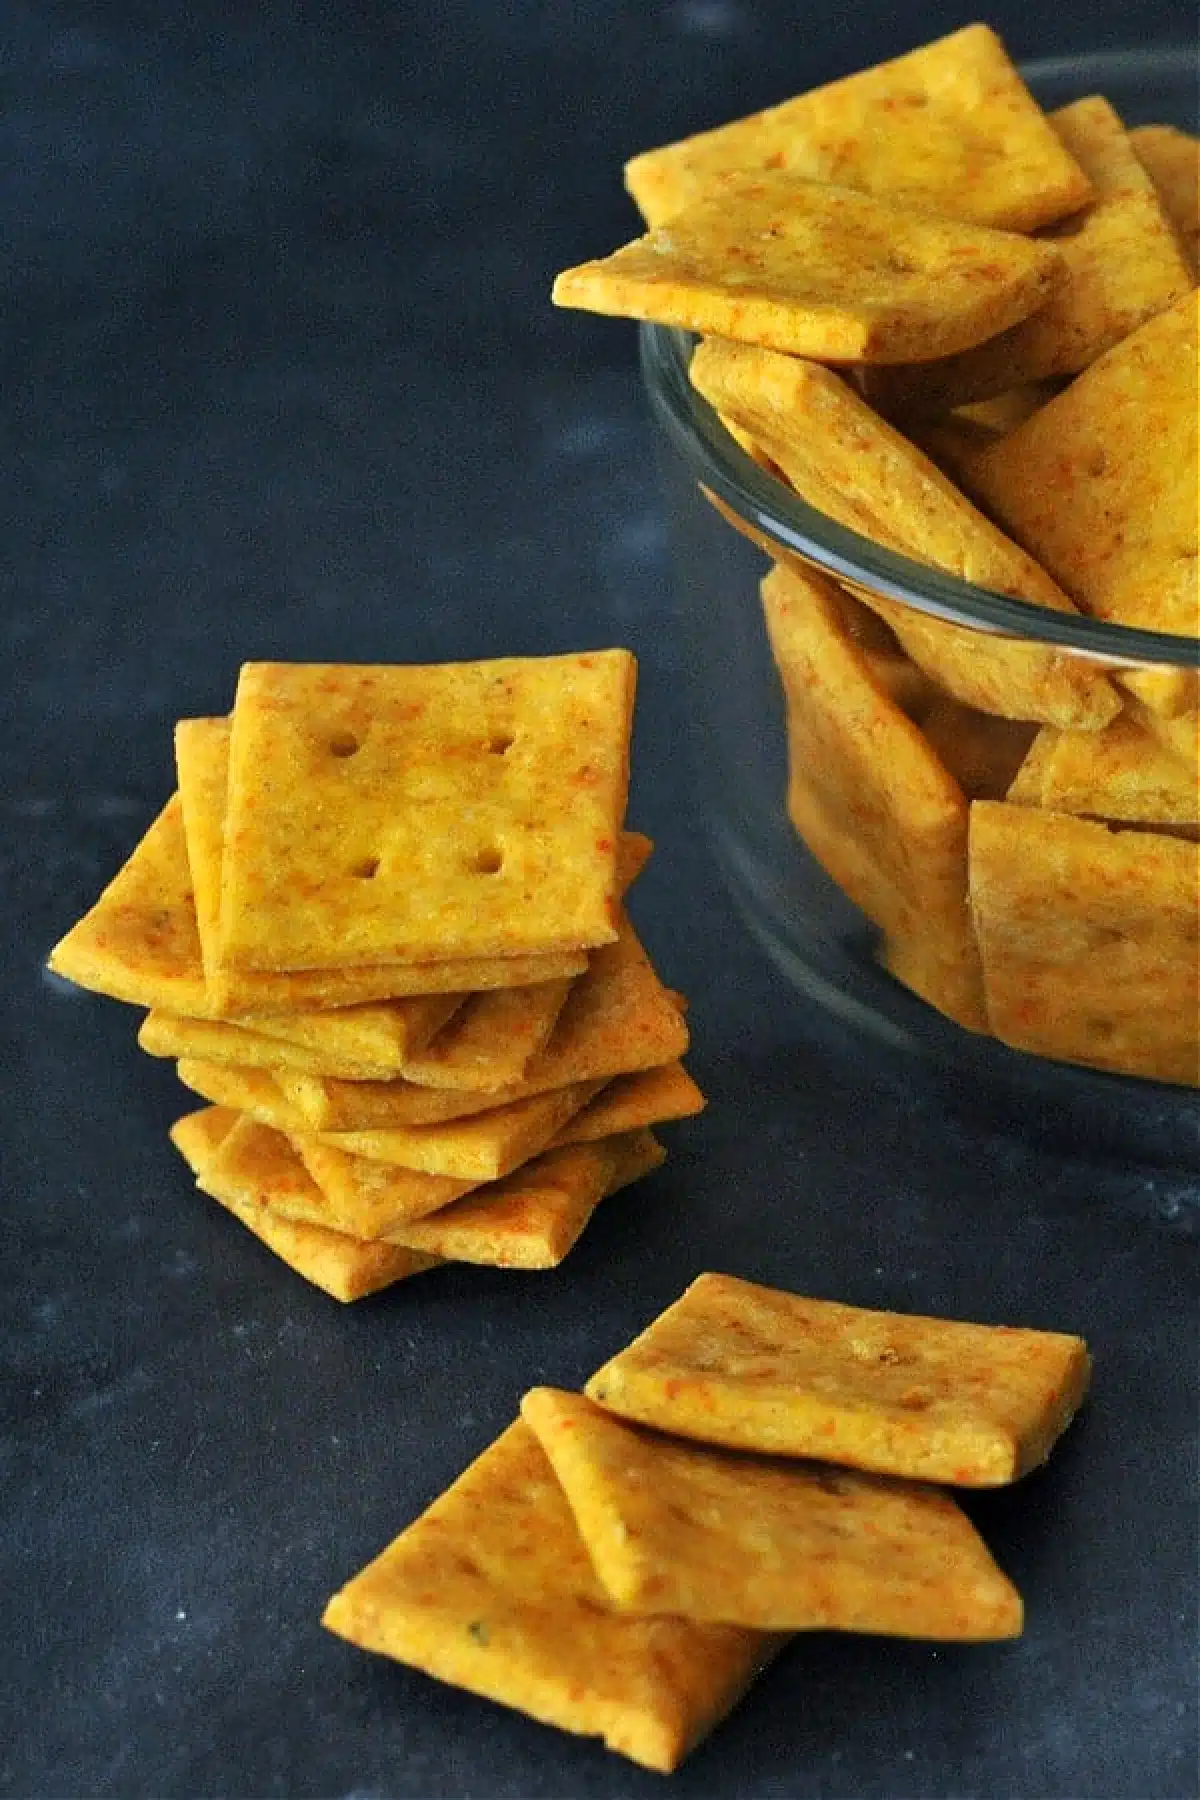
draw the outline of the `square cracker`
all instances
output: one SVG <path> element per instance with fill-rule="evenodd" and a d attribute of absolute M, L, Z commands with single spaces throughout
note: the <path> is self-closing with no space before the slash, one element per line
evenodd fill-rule
<path fill-rule="evenodd" d="M 500 1181 L 477 1188 L 472 1194 L 430 1217 L 411 1221 L 388 1233 L 388 1240 L 453 1260 L 504 1268 L 542 1269 L 556 1267 L 574 1246 L 600 1201 L 661 1165 L 666 1154 L 650 1132 L 638 1131 L 623 1136 L 547 1151 Z"/>
<path fill-rule="evenodd" d="M 1049 127 L 993 30 L 975 23 L 906 54 L 801 95 L 765 111 L 635 157 L 625 168 L 626 185 L 650 225 L 662 224 L 723 171 L 782 168 L 811 180 L 838 183 L 889 196 L 931 213 L 1026 232 L 1078 209 L 1090 197 L 1087 179 Z"/>
<path fill-rule="evenodd" d="M 1146 323 L 1102 357 L 1022 425 L 972 458 L 970 476 L 974 492 L 1091 616 L 1113 623 L 1175 633 L 1193 641 L 1200 632 L 1200 595 L 1197 572 L 1197 411 L 1198 297 L 1194 292 Z M 1154 709 L 1170 716 L 1195 707 L 1197 687 L 1194 669 L 1127 671 L 1116 678 Z"/>
<path fill-rule="evenodd" d="M 432 1506 L 328 1603 L 324 1626 L 365 1650 L 378 1652 L 567 1731 L 602 1738 L 607 1747 L 649 1768 L 668 1773 L 725 1715 L 784 1641 L 777 1636 L 665 1617 L 644 1619 L 622 1615 L 612 1608 L 592 1567 L 558 1483 L 529 1426 L 518 1420 Z"/>
<path fill-rule="evenodd" d="M 845 629 L 834 584 L 814 573 L 778 566 L 762 583 L 762 599 L 771 645 L 786 693 L 789 761 L 788 813 L 806 846 L 851 900 L 878 925 L 898 966 L 895 972 L 932 1004 L 973 1030 L 985 1028 L 981 981 L 966 901 L 967 801 L 912 722 L 892 702 L 874 676 L 868 658 Z"/>
<path fill-rule="evenodd" d="M 1200 266 L 1200 139 L 1171 125 L 1150 124 L 1133 129 L 1130 135 L 1134 150 L 1153 181 L 1163 206 L 1178 234 L 1194 271 Z"/>
<path fill-rule="evenodd" d="M 933 364 L 883 373 L 878 379 L 878 396 L 887 405 L 953 406 L 1001 395 L 1019 384 L 1075 374 L 1191 289 L 1194 276 L 1174 229 L 1119 117 L 1105 99 L 1092 95 L 1051 114 L 1050 125 L 1090 178 L 1096 197 L 1082 213 L 1048 230 L 1045 237 L 1058 248 L 1066 266 L 1066 280 L 1033 315 L 973 348 Z"/>
<path fill-rule="evenodd" d="M 293 1201 L 291 1196 L 277 1204 L 280 1211 L 362 1239 L 379 1239 L 405 1222 L 420 1218 L 450 1204 L 479 1185 L 477 1179 L 442 1176 L 353 1156 L 307 1134 L 294 1134 L 290 1141 L 292 1150 L 300 1157 L 315 1189 L 306 1184 Z"/>
<path fill-rule="evenodd" d="M 399 1165 L 433 1174 L 482 1181 L 497 1181 L 549 1146 L 561 1130 L 567 1130 L 600 1083 L 578 1083 L 453 1121 L 387 1130 L 330 1134 L 322 1141 L 350 1156 Z"/>
<path fill-rule="evenodd" d="M 674 1062 L 664 1066 L 616 1078 L 561 1128 L 554 1142 L 556 1146 L 589 1141 L 700 1113 L 706 1103 L 704 1095 L 680 1062 Z"/>
<path fill-rule="evenodd" d="M 674 1060 L 688 1047 L 688 1030 L 677 1000 L 657 976 L 626 915 L 622 914 L 617 942 L 593 953 L 588 973 L 575 982 L 547 1046 L 529 1061 L 522 1081 L 486 1093 L 428 1088 L 406 1081 L 350 1081 L 302 1076 L 293 1071 L 279 1071 L 283 1091 L 305 1114 L 314 1132 L 333 1132 L 380 1129 L 464 1116 L 581 1081 L 602 1080 Z M 427 1094 L 425 1106 L 417 1096 Z"/>
<path fill-rule="evenodd" d="M 256 1121 L 284 1132 L 303 1130 L 305 1126 L 303 1115 L 288 1102 L 271 1072 L 264 1070 L 205 1062 L 201 1059 L 179 1058 L 175 1072 L 182 1084 L 217 1106 L 242 1112 Z"/>
<path fill-rule="evenodd" d="M 180 796 L 174 794 L 94 905 L 49 953 L 49 969 L 85 988 L 138 1006 L 164 1006 L 188 1013 L 204 1013 L 207 1001 L 185 844 Z"/>
<path fill-rule="evenodd" d="M 1128 714 L 1123 713 L 1101 733 L 1060 732 L 1043 727 L 1006 797 L 1062 813 L 1086 815 L 1102 821 L 1146 823 L 1166 827 L 1195 827 L 1200 817 L 1200 785 L 1196 760 L 1189 769 L 1181 759 Z"/>
<path fill-rule="evenodd" d="M 664 1613 L 767 1630 L 833 1629 L 916 1638 L 977 1641 L 1018 1636 L 1023 1623 L 1020 1595 L 999 1569 L 968 1519 L 950 1496 L 924 1485 L 809 1463 L 741 1454 L 687 1443 L 626 1423 L 582 1395 L 538 1387 L 522 1397 L 521 1412 L 555 1471 L 598 1576 L 614 1605 L 641 1614 Z"/>
<path fill-rule="evenodd" d="M 672 216 L 668 224 L 602 258 L 560 273 L 551 296 L 558 305 L 647 320 L 831 362 L 906 364 L 965 351 L 1024 319 L 1046 303 L 1067 275 L 1059 252 L 1050 244 L 914 211 L 852 188 L 798 180 L 790 174 L 771 171 L 724 176 Z"/>
<path fill-rule="evenodd" d="M 532 1057 L 546 1045 L 569 994 L 571 979 L 473 995 L 435 1040 L 405 1057 L 399 1071 L 406 1079 L 432 1086 L 487 1092 L 521 1080 Z M 653 846 L 645 835 L 625 832 L 618 845 L 618 888 L 624 894 L 645 865 Z"/>
<path fill-rule="evenodd" d="M 613 941 L 617 845 L 626 799 L 636 664 L 626 650 L 421 667 L 248 664 L 241 671 L 232 721 L 220 908 L 219 961 L 235 968 L 292 969 L 578 950 Z"/>
<path fill-rule="evenodd" d="M 176 727 L 175 748 L 186 835 L 186 860 L 190 863 L 209 1012 L 219 1017 L 269 1013 L 288 1014 L 426 994 L 458 994 L 574 976 L 587 968 L 587 952 L 575 951 L 546 956 L 463 959 L 414 965 L 389 964 L 351 969 L 319 969 L 293 972 L 234 970 L 221 966 L 218 959 L 219 910 L 229 758 L 229 720 L 221 718 L 182 720 Z"/>
<path fill-rule="evenodd" d="M 316 1049 L 251 1030 L 226 1020 L 179 1017 L 154 1008 L 147 1014 L 138 1033 L 139 1046 L 149 1055 L 175 1059 L 188 1058 L 265 1069 L 289 1069 L 352 1080 L 387 1080 L 390 1070 L 384 1065 L 372 1065 L 344 1058 L 331 1049 Z"/>
<path fill-rule="evenodd" d="M 972 806 L 969 839 L 970 901 L 982 959 L 988 1019 L 995 1035 L 1013 1047 L 1060 1059 L 1176 1083 L 1200 1085 L 1200 848 L 1176 837 L 1145 830 L 1110 831 L 1105 825 L 1059 813 L 991 801 Z"/>
<path fill-rule="evenodd" d="M 1091 1365 L 1082 1339 L 1062 1334 L 875 1311 L 790 1294 L 720 1274 L 706 1274 L 585 1385 L 587 1396 L 623 1417 L 678 1435 L 733 1448 L 820 1459 L 887 1474 L 976 1488 L 1006 1484 L 1042 1462 L 1080 1404 Z"/>
<path fill-rule="evenodd" d="M 305 1179 L 303 1167 L 279 1135 L 221 1108 L 210 1108 L 179 1120 L 171 1132 L 172 1140 L 198 1177 L 197 1185 L 226 1208 L 290 1268 L 339 1301 L 351 1302 L 436 1265 L 436 1258 L 387 1245 L 365 1243 L 282 1216 L 273 1206 L 280 1195 L 301 1188 Z"/>
<path fill-rule="evenodd" d="M 884 421 L 835 373 L 810 362 L 743 345 L 707 340 L 693 355 L 690 379 L 704 398 L 756 436 L 802 498 L 835 520 L 887 548 L 991 589 L 1057 611 L 1074 612 L 1074 605 L 1038 564 L 978 511 L 926 456 Z M 1098 729 L 1118 712 L 1118 697 L 1102 675 L 1053 647 L 970 631 L 865 590 L 860 596 L 888 622 L 911 659 L 958 699 L 985 712 L 1078 728 Z"/>

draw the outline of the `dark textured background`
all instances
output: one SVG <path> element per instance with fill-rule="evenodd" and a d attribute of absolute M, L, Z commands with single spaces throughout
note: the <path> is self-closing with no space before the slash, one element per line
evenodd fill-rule
<path fill-rule="evenodd" d="M 1038 1148 L 950 1118 L 921 1086 L 887 1087 L 820 1047 L 734 920 L 703 845 L 682 756 L 665 540 L 631 330 L 548 307 L 552 271 L 631 234 L 618 172 L 623 155 L 900 50 L 964 21 L 948 7 L 806 9 L 741 0 L 394 6 L 34 5 L 8 0 L 0 17 L 4 658 L 9 700 L 0 746 L 4 916 L 11 926 L 1 1013 L 5 1085 L 0 1351 L 0 1792 L 24 1796 L 651 1796 L 661 1783 L 601 1751 L 349 1649 L 317 1628 L 323 1599 L 466 1465 L 535 1381 L 574 1385 L 706 1266 L 856 1301 L 1082 1330 L 1098 1352 L 1095 1401 L 1045 1472 L 971 1507 L 1029 1603 L 1019 1644 L 960 1650 L 818 1636 L 799 1642 L 671 1784 L 680 1796 L 1155 1798 L 1196 1793 L 1194 1171 L 1173 1176 Z M 636 911 L 667 978 L 693 995 L 694 1069 L 713 1098 L 660 1175 L 607 1206 L 560 1273 L 525 1277 L 451 1268 L 345 1310 L 291 1276 L 191 1188 L 164 1135 L 184 1103 L 169 1070 L 136 1054 L 132 1014 L 44 978 L 43 953 L 94 897 L 171 788 L 171 721 L 225 708 L 246 657 L 423 660 L 557 649 L 627 641 L 643 662 L 632 818 L 660 843 Z M 1075 4 L 992 10 L 1021 56 L 1190 34 L 1190 7 Z"/>

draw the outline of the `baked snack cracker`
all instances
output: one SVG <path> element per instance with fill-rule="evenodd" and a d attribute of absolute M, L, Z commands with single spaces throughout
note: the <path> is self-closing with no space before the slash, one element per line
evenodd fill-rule
<path fill-rule="evenodd" d="M 696 1114 L 706 1105 L 703 1093 L 678 1061 L 664 1066 L 618 1077 L 604 1086 L 598 1095 L 577 1113 L 559 1130 L 555 1145 L 589 1141 Z"/>
<path fill-rule="evenodd" d="M 280 1210 L 359 1238 L 378 1240 L 404 1223 L 441 1209 L 479 1185 L 477 1179 L 436 1175 L 346 1154 L 324 1140 L 297 1133 L 291 1139 L 291 1149 L 300 1157 L 314 1187 L 304 1186 L 294 1205 L 280 1202 Z"/>
<path fill-rule="evenodd" d="M 238 968 L 290 969 L 578 950 L 608 943 L 615 937 L 616 856 L 626 799 L 635 666 L 628 651 L 612 650 L 577 655 L 422 667 L 248 664 L 241 671 L 232 722 L 220 900 L 219 961 Z"/>
<path fill-rule="evenodd" d="M 969 844 L 970 903 L 981 954 L 989 1025 L 996 1036 L 1016 1049 L 1169 1082 L 1200 1085 L 1200 848 L 1192 842 L 1147 830 L 1112 831 L 1101 823 L 1018 805 L 978 801 L 971 809 Z"/>
<path fill-rule="evenodd" d="M 383 1244 L 361 1242 L 281 1215 L 273 1205 L 280 1197 L 300 1190 L 306 1179 L 302 1165 L 290 1150 L 285 1139 L 222 1108 L 209 1108 L 179 1120 L 171 1131 L 172 1140 L 197 1175 L 197 1185 L 226 1208 L 288 1266 L 340 1302 L 354 1301 L 436 1265 L 437 1258 Z"/>
<path fill-rule="evenodd" d="M 964 351 L 1007 329 L 1042 307 L 1067 277 L 1062 258 L 1052 245 L 912 210 L 850 187 L 805 181 L 775 170 L 726 175 L 671 215 L 669 223 L 604 258 L 562 272 L 551 294 L 556 305 L 657 322 L 824 361 L 884 364 L 919 362 Z"/>
<path fill-rule="evenodd" d="M 787 697 L 789 762 L 788 812 L 804 842 L 846 894 L 879 926 L 900 962 L 896 972 L 930 1002 L 971 1029 L 985 1028 L 981 979 L 966 903 L 967 800 L 917 730 L 875 681 L 869 661 L 845 630 L 834 584 L 812 572 L 778 566 L 761 584 L 769 637 Z"/>
<path fill-rule="evenodd" d="M 256 1121 L 286 1133 L 307 1129 L 304 1117 L 287 1099 L 271 1071 L 214 1063 L 192 1058 L 179 1058 L 176 1067 L 177 1076 L 183 1085 L 217 1106 L 243 1112 Z"/>
<path fill-rule="evenodd" d="M 1007 538 L 912 444 L 874 413 L 837 374 L 813 363 L 744 345 L 709 340 L 699 346 L 691 362 L 691 382 L 712 405 L 733 417 L 757 438 L 803 498 L 841 523 L 888 548 L 991 589 L 1058 611 L 1075 611 L 1072 602 L 1027 553 Z M 966 630 L 864 590 L 860 597 L 886 620 L 911 658 L 953 696 L 983 711 L 1077 728 L 1098 729 L 1116 715 L 1119 698 L 1102 675 L 1053 647 Z"/>
<path fill-rule="evenodd" d="M 364 1649 L 379 1652 L 569 1732 L 600 1737 L 609 1748 L 647 1767 L 668 1773 L 719 1722 L 782 1644 L 780 1637 L 667 1617 L 637 1619 L 612 1609 L 580 1540 L 569 1507 L 532 1431 L 518 1420 L 432 1506 L 330 1601 L 322 1619 L 327 1628 Z"/>
<path fill-rule="evenodd" d="M 524 1395 L 520 1409 L 555 1471 L 594 1567 L 614 1604 L 637 1613 L 666 1613 L 769 1630 L 835 1629 L 917 1638 L 976 1641 L 1020 1635 L 1022 1601 L 955 1500 L 932 1487 L 813 1463 L 747 1455 L 689 1443 L 631 1425 L 581 1395 L 541 1386 Z"/>
<path fill-rule="evenodd" d="M 883 1473 L 968 1487 L 994 1487 L 1014 1480 L 1044 1460 L 1082 1401 L 1091 1366 L 1083 1340 L 1068 1335 L 880 1312 L 798 1296 L 722 1275 L 706 1274 L 586 1384 L 587 1396 L 623 1417 L 681 1436 L 740 1449 L 819 1459 Z"/>
<path fill-rule="evenodd" d="M 498 1180 L 551 1144 L 561 1131 L 569 1131 L 584 1104 L 602 1087 L 599 1082 L 572 1085 L 453 1121 L 381 1131 L 331 1134 L 323 1141 L 352 1157 L 395 1164 L 436 1174 L 487 1181 Z M 632 1127 L 615 1125 L 597 1136 Z M 632 1124 L 651 1122 L 639 1119 Z"/>
<path fill-rule="evenodd" d="M 650 225 L 662 224 L 723 171 L 781 168 L 811 180 L 838 183 L 889 196 L 930 213 L 1018 231 L 1030 231 L 1078 209 L 1090 196 L 1087 179 L 1055 136 L 995 34 L 984 24 L 973 24 L 901 56 L 799 96 L 771 109 L 636 157 L 625 168 L 627 187 Z"/>
<path fill-rule="evenodd" d="M 1043 727 L 1006 797 L 1053 811 L 1089 816 L 1102 821 L 1151 824 L 1161 827 L 1195 828 L 1200 818 L 1200 797 L 1196 762 L 1191 767 L 1125 712 L 1101 733 L 1060 732 Z"/>
<path fill-rule="evenodd" d="M 661 1165 L 666 1154 L 650 1132 L 643 1130 L 596 1142 L 547 1151 L 502 1180 L 479 1187 L 472 1194 L 430 1217 L 415 1219 L 388 1233 L 388 1240 L 453 1260 L 504 1268 L 543 1269 L 557 1266 L 572 1248 L 601 1200 Z"/>
<path fill-rule="evenodd" d="M 1195 637 L 1200 631 L 1200 591 L 1197 584 L 1197 361 L 1199 297 L 1193 292 L 1124 339 L 1022 425 L 972 458 L 971 482 L 989 508 L 1091 615 L 1108 622 Z M 1197 685 L 1195 670 L 1161 668 L 1121 672 L 1115 677 L 1153 709 L 1170 717 L 1196 707 Z"/>
<path fill-rule="evenodd" d="M 1154 183 L 1164 209 L 1174 226 L 1194 270 L 1200 267 L 1200 139 L 1172 125 L 1148 124 L 1134 129 L 1129 135 L 1135 151 Z"/>
<path fill-rule="evenodd" d="M 207 1003 L 184 835 L 180 797 L 175 793 L 97 901 L 51 951 L 47 964 L 53 972 L 83 987 L 135 1005 L 173 1007 L 184 1013 L 203 1014 Z"/>
<path fill-rule="evenodd" d="M 174 1059 L 188 1058 L 270 1070 L 290 1069 L 356 1081 L 387 1080 L 391 1071 L 385 1066 L 365 1064 L 355 1059 L 344 1059 L 333 1050 L 313 1048 L 246 1028 L 232 1021 L 174 1016 L 155 1008 L 146 1015 L 138 1032 L 138 1044 L 149 1055 Z"/>

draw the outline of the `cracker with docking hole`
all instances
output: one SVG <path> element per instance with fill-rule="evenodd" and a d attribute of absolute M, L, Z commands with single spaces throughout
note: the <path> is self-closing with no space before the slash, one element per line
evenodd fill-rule
<path fill-rule="evenodd" d="M 437 1258 L 384 1244 L 363 1242 L 289 1217 L 276 1210 L 278 1199 L 301 1192 L 306 1179 L 303 1167 L 281 1135 L 220 1107 L 181 1118 L 171 1130 L 171 1139 L 194 1171 L 199 1189 L 218 1201 L 292 1270 L 340 1302 L 352 1302 L 437 1265 Z"/>
<path fill-rule="evenodd" d="M 446 1123 L 370 1132 L 328 1134 L 321 1140 L 346 1155 L 441 1175 L 485 1181 L 498 1180 L 555 1142 L 561 1130 L 569 1131 L 574 1118 L 603 1085 L 598 1082 L 576 1084 Z"/>
<path fill-rule="evenodd" d="M 810 362 L 743 345 L 707 339 L 692 356 L 691 380 L 705 399 L 743 424 L 776 460 L 800 496 L 836 520 L 885 547 L 988 588 L 1058 611 L 1074 612 L 1073 603 L 1027 553 L 1008 539 L 912 444 L 873 412 L 836 373 Z M 860 597 L 889 624 L 910 657 L 954 697 L 982 711 L 1078 728 L 1099 729 L 1118 712 L 1119 698 L 1102 675 L 1055 648 L 966 630 L 861 589 Z"/>
<path fill-rule="evenodd" d="M 207 1004 L 179 794 L 175 793 L 95 903 L 50 952 L 47 964 L 52 971 L 80 986 L 137 1006 L 163 1006 L 189 1014 L 204 1014 Z"/>
<path fill-rule="evenodd" d="M 1200 271 L 1200 139 L 1171 125 L 1149 124 L 1131 130 L 1130 136 L 1135 152 L 1152 179 L 1164 209 L 1176 230 L 1194 272 Z"/>
<path fill-rule="evenodd" d="M 891 701 L 874 678 L 869 660 L 845 630 L 834 585 L 814 572 L 778 566 L 762 583 L 762 599 L 771 647 L 786 691 L 789 757 L 788 813 L 807 847 L 848 896 L 883 932 L 898 975 L 930 1002 L 971 1029 L 984 1029 L 982 985 L 966 900 L 967 801 L 917 729 Z"/>
<path fill-rule="evenodd" d="M 1091 1362 L 1081 1338 L 1057 1333 L 876 1311 L 787 1293 L 721 1274 L 703 1274 L 639 1336 L 586 1383 L 586 1395 L 624 1418 L 676 1435 L 744 1450 L 818 1459 L 881 1473 L 966 1487 L 991 1487 L 1011 1482 L 1043 1462 L 1084 1398 Z"/>
<path fill-rule="evenodd" d="M 1106 622 L 1195 637 L 1200 629 L 1197 553 L 1197 357 L 1199 297 L 1193 292 L 1124 339 L 1021 426 L 971 459 L 971 485 L 1002 524 L 1041 561 L 1087 613 Z M 1118 672 L 1115 678 L 1151 708 L 1170 717 L 1196 708 L 1197 684 L 1195 670 L 1160 668 Z"/>
<path fill-rule="evenodd" d="M 424 964 L 284 972 L 232 970 L 219 965 L 217 943 L 229 752 L 229 719 L 196 719 L 181 722 L 176 731 L 176 755 L 187 840 L 186 851 L 195 885 L 195 904 L 210 1013 L 219 1017 L 291 1013 L 429 994 L 459 994 L 571 977 L 587 967 L 586 951 L 538 957 L 462 958 Z"/>
<path fill-rule="evenodd" d="M 1096 197 L 1082 213 L 1048 229 L 1046 239 L 1057 246 L 1066 265 L 1067 279 L 1033 315 L 957 356 L 905 370 L 886 371 L 868 381 L 867 396 L 884 406 L 939 408 L 990 398 L 1022 384 L 1076 374 L 1154 315 L 1178 300 L 1193 284 L 1193 274 L 1151 180 L 1139 160 L 1119 117 L 1105 99 L 1092 95 L 1050 114 L 1050 125 L 1089 177 Z"/>
<path fill-rule="evenodd" d="M 868 193 L 771 172 L 725 175 L 658 229 L 605 257 L 560 273 L 551 296 L 558 305 L 659 323 L 834 363 L 909 364 L 966 351 L 1023 320 L 1045 304 L 1067 278 L 1063 257 L 1052 245 L 907 209 Z"/>
<path fill-rule="evenodd" d="M 588 1557 L 558 1483 L 529 1426 L 518 1420 L 377 1558 L 345 1585 L 324 1610 L 325 1627 L 363 1649 L 385 1655 L 563 1730 L 601 1738 L 608 1748 L 648 1768 L 668 1773 L 715 1726 L 782 1646 L 783 1637 L 668 1617 L 638 1619 L 612 1609 Z"/>
<path fill-rule="evenodd" d="M 1006 1044 L 1041 1055 L 1175 1083 L 1200 1085 L 1200 847 L 1174 836 L 1147 830 L 1116 831 L 1090 820 L 1005 803 L 977 802 L 971 809 L 969 841 L 970 902 L 983 965 L 985 996 L 991 1030 Z"/>
<path fill-rule="evenodd" d="M 1091 197 L 1087 178 L 1049 126 L 994 31 L 982 24 L 973 24 L 894 59 L 850 75 L 751 116 L 635 157 L 625 166 L 626 185 L 650 225 L 661 225 L 728 171 L 782 169 L 811 180 L 846 185 L 893 198 L 922 211 L 1013 231 L 1029 232 L 1077 210 Z"/>
<path fill-rule="evenodd" d="M 627 795 L 635 665 L 628 651 L 608 650 L 574 655 L 429 666 L 245 664 L 232 717 L 218 940 L 218 961 L 237 968 L 295 969 L 583 950 L 614 941 L 617 846 Z"/>
<path fill-rule="evenodd" d="M 507 990 L 489 992 L 469 997 L 460 1012 L 431 1044 L 404 1058 L 398 1074 L 424 1085 L 488 1092 L 521 1080 L 531 1058 L 547 1044 L 571 989 L 570 979 Z M 618 891 L 623 895 L 644 867 L 653 845 L 643 834 L 625 832 L 620 837 L 618 851 Z"/>
<path fill-rule="evenodd" d="M 1020 1596 L 952 1497 L 929 1486 L 810 1462 L 755 1456 L 685 1442 L 623 1421 L 582 1395 L 541 1386 L 522 1397 L 521 1412 L 555 1471 L 597 1574 L 614 1605 L 641 1615 L 664 1613 L 767 1630 L 838 1630 L 940 1640 L 979 1641 L 1019 1636 L 1023 1616 Z"/>
<path fill-rule="evenodd" d="M 547 1151 L 498 1182 L 486 1184 L 437 1214 L 408 1222 L 388 1233 L 388 1241 L 458 1261 L 502 1268 L 545 1269 L 556 1267 L 574 1246 L 600 1201 L 659 1167 L 666 1154 L 651 1132 L 644 1130 L 605 1140 Z"/>

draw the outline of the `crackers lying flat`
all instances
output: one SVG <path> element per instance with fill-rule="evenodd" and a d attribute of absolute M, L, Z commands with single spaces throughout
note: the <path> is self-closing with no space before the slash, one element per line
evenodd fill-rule
<path fill-rule="evenodd" d="M 182 720 L 175 733 L 179 789 L 95 906 L 51 953 L 51 967 L 80 984 L 148 1008 L 138 1038 L 147 1053 L 176 1060 L 182 1082 L 212 1104 L 180 1120 L 171 1135 L 198 1182 L 291 1267 L 340 1300 L 353 1300 L 448 1259 L 524 1269 L 556 1267 L 604 1198 L 660 1165 L 665 1153 L 648 1127 L 697 1112 L 704 1099 L 678 1061 L 689 1043 L 682 999 L 661 983 L 624 910 L 623 897 L 652 852 L 649 839 L 623 829 L 635 668 L 626 651 L 427 668 L 247 665 L 229 718 Z"/>
<path fill-rule="evenodd" d="M 704 485 L 703 497 L 777 566 L 760 588 L 767 630 L 786 704 L 787 788 L 777 796 L 810 854 L 876 928 L 869 953 L 881 968 L 956 1024 L 1041 1056 L 1177 1084 L 1200 1083 L 1200 676 L 1200 543 L 1197 536 L 1200 328 L 1196 276 L 1200 142 L 1171 125 L 1127 126 L 1104 96 L 1087 93 L 1044 115 L 988 27 L 974 24 L 897 58 L 630 160 L 625 180 L 651 229 L 636 242 L 557 277 L 556 302 L 694 332 L 689 379 L 739 451 L 781 489 L 833 524 L 826 543 L 841 559 L 836 583 L 767 529 L 761 489 L 741 507 Z M 846 564 L 844 531 L 869 545 L 1025 605 L 1026 631 L 978 630 L 899 598 Z M 1141 666 L 1118 652 L 1107 663 L 1052 642 L 1064 613 L 1174 638 L 1177 659 Z"/>
<path fill-rule="evenodd" d="M 329 1601 L 323 1623 L 345 1639 L 569 1731 L 591 1736 L 646 1767 L 668 1772 L 714 1726 L 791 1633 L 822 1628 L 961 1643 L 1009 1639 L 1022 1632 L 1023 1601 L 943 1482 L 1010 1481 L 1044 1458 L 1083 1398 L 1091 1363 L 1078 1337 L 876 1312 L 803 1298 L 717 1275 L 705 1275 L 578 1394 L 541 1386 L 524 1394 L 518 1419 L 431 1507 Z"/>

